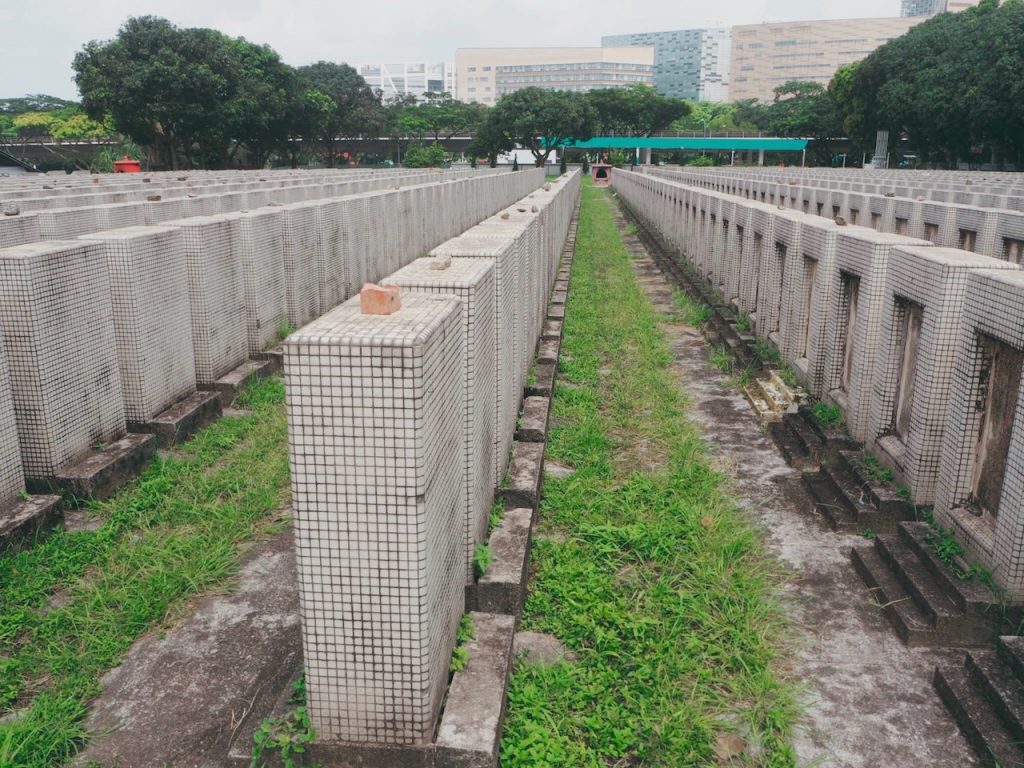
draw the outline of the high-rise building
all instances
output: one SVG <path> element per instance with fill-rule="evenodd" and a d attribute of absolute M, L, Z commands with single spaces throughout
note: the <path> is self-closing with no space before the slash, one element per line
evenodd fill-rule
<path fill-rule="evenodd" d="M 727 28 L 713 28 L 612 35 L 602 37 L 602 46 L 653 46 L 655 50 L 654 63 L 654 86 L 664 95 L 675 98 L 706 101 L 723 101 L 728 99 L 728 70 L 730 58 L 731 31 Z"/>
<path fill-rule="evenodd" d="M 805 21 L 736 26 L 732 28 L 729 88 L 731 100 L 757 99 L 766 102 L 773 101 L 775 88 L 788 81 L 809 81 L 827 85 L 839 67 L 861 60 L 886 42 L 900 36 L 922 21 L 925 17 L 895 17 L 862 19 Z"/>
<path fill-rule="evenodd" d="M 494 105 L 500 96 L 530 86 L 554 90 L 587 91 L 603 88 L 619 87 L 637 83 L 653 85 L 654 67 L 654 47 L 621 47 L 517 48 L 463 48 L 456 51 L 456 93 L 459 100 Z"/>
<path fill-rule="evenodd" d="M 373 89 L 381 89 L 384 100 L 399 96 L 412 95 L 422 99 L 426 92 L 455 94 L 455 77 L 454 66 L 449 62 L 430 64 L 423 62 L 403 62 L 401 63 L 368 63 L 354 65 L 357 71 Z"/>
<path fill-rule="evenodd" d="M 977 5 L 981 0 L 902 0 L 901 7 L 901 16 L 905 17 L 922 16 L 930 17 L 945 12 L 958 12 Z"/>

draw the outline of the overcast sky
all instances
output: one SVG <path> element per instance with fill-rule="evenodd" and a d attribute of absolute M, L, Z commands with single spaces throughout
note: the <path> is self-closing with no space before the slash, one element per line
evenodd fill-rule
<path fill-rule="evenodd" d="M 145 0 L 0 0 L 0 98 L 41 92 L 65 98 L 78 98 L 69 62 L 87 40 L 112 38 L 127 16 L 148 14 L 162 16 L 181 26 L 204 26 L 271 46 L 291 65 L 300 65 L 323 59 L 354 64 L 366 61 L 452 60 L 457 47 L 502 46 L 600 45 L 601 35 L 774 21 L 899 15 L 899 0 L 863 0 L 853 5 L 849 0 L 637 0 L 625 3 L 620 0 L 415 0 Z"/>

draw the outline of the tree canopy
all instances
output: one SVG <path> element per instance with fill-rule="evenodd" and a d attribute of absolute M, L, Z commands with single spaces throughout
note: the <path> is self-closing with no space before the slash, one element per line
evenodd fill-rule
<path fill-rule="evenodd" d="M 320 62 L 295 69 L 284 63 L 273 49 L 209 29 L 177 27 L 161 17 L 146 16 L 128 19 L 113 40 L 89 42 L 75 57 L 73 67 L 86 114 L 98 121 L 108 114 L 117 130 L 134 141 L 155 148 L 164 163 L 173 169 L 182 161 L 190 165 L 236 165 L 238 152 L 245 150 L 250 165 L 261 166 L 274 151 L 296 160 L 300 145 L 294 139 L 302 138 L 304 146 L 322 149 L 326 163 L 333 164 L 338 154 L 337 139 L 372 131 L 385 123 L 380 98 L 349 65 Z"/>
<path fill-rule="evenodd" d="M 880 47 L 858 64 L 837 71 L 829 88 L 850 138 L 869 145 L 880 128 L 905 137 L 920 157 L 929 162 L 953 166 L 957 161 L 1010 163 L 1024 166 L 1024 4 L 1019 0 L 1007 0 L 1000 6 L 996 0 L 984 0 L 977 6 L 958 13 L 939 14 Z"/>
<path fill-rule="evenodd" d="M 598 125 L 599 115 L 586 95 L 577 92 L 547 90 L 536 87 L 527 87 L 502 96 L 489 112 L 477 135 L 473 150 L 492 155 L 509 150 L 517 144 L 530 150 L 538 166 L 544 165 L 549 155 L 558 145 L 571 140 L 587 140 L 593 136 Z"/>
<path fill-rule="evenodd" d="M 684 101 L 663 96 L 650 86 L 638 83 L 620 88 L 609 88 L 590 91 L 587 95 L 587 99 L 595 109 L 598 117 L 597 132 L 603 135 L 649 136 L 670 126 L 674 122 L 690 113 L 692 107 Z"/>

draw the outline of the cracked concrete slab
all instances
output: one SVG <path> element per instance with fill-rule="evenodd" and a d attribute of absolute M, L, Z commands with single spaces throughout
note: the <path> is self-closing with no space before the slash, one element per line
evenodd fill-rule
<path fill-rule="evenodd" d="M 91 704 L 86 726 L 92 737 L 76 761 L 77 765 L 101 764 L 107 768 L 158 768 L 171 765 L 181 768 L 211 768 L 228 765 L 228 756 L 235 741 L 249 736 L 301 665 L 301 644 L 292 531 L 290 527 L 250 551 L 232 589 L 200 598 L 185 620 L 164 632 L 152 632 L 137 640 L 120 665 L 102 677 L 102 694 Z"/>

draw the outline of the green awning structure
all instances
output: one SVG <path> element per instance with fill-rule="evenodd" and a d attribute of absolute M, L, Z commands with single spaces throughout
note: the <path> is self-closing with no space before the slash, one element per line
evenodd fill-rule
<path fill-rule="evenodd" d="M 774 152 L 787 151 L 798 152 L 804 150 L 809 143 L 807 139 L 764 137 L 738 138 L 702 137 L 607 137 L 601 136 L 585 141 L 568 141 L 559 145 L 569 149 L 592 150 L 606 150 L 619 149 L 623 150 L 644 149 L 667 151 L 689 150 L 708 151 L 757 151 Z"/>

